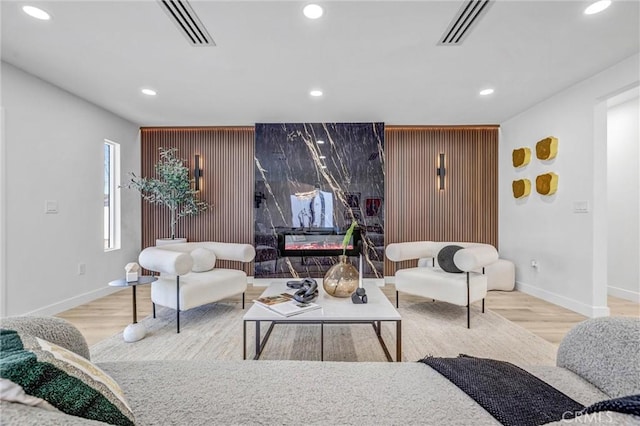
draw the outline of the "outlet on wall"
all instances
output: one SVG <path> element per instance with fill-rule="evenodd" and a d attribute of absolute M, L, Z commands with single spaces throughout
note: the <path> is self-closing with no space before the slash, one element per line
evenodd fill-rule
<path fill-rule="evenodd" d="M 58 212 L 58 201 L 56 200 L 45 200 L 45 214 L 57 214 Z"/>
<path fill-rule="evenodd" d="M 532 268 L 537 269 L 539 266 L 538 261 L 534 259 L 532 259 L 530 263 Z"/>
<path fill-rule="evenodd" d="M 78 275 L 84 275 L 86 272 L 86 264 L 82 263 L 79 263 L 78 266 L 77 271 Z"/>

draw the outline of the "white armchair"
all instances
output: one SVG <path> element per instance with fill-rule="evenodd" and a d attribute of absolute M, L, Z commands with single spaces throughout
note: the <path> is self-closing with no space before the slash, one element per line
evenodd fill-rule
<path fill-rule="evenodd" d="M 176 309 L 177 332 L 180 333 L 180 312 L 195 307 L 214 302 L 242 293 L 242 306 L 244 310 L 245 298 L 244 292 L 247 286 L 247 277 L 244 271 L 232 269 L 215 268 L 216 260 L 225 260 L 245 262 L 251 262 L 255 256 L 255 248 L 249 244 L 210 242 L 193 242 L 150 247 L 143 250 L 139 256 L 139 262 L 142 267 L 148 270 L 160 273 L 159 279 L 151 284 L 151 297 L 153 304 L 153 314 L 155 319 L 155 304 Z"/>
<path fill-rule="evenodd" d="M 487 293 L 487 278 L 484 274 L 484 267 L 498 261 L 498 253 L 494 247 L 488 244 L 420 241 L 418 242 L 394 243 L 388 245 L 385 251 L 387 257 L 392 261 L 396 262 L 408 260 L 430 258 L 431 265 L 398 270 L 395 274 L 396 296 L 396 307 L 399 306 L 399 291 L 467 307 L 467 327 L 470 328 L 470 304 L 482 299 L 482 312 L 484 312 L 484 299 Z"/>

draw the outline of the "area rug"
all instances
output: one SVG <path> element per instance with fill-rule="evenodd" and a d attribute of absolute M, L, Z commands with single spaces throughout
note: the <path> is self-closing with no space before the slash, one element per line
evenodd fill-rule
<path fill-rule="evenodd" d="M 484 313 L 472 306 L 471 329 L 466 329 L 466 308 L 440 302 L 422 301 L 402 304 L 399 310 L 402 317 L 402 343 L 403 361 L 416 361 L 428 355 L 446 357 L 454 357 L 461 353 L 511 362 L 517 365 L 554 365 L 557 347 L 490 310 Z M 150 316 L 141 321 L 148 331 L 144 339 L 131 343 L 124 343 L 121 332 L 90 347 L 92 359 L 98 362 L 128 360 L 208 359 L 239 360 L 243 358 L 243 316 L 245 312 L 239 303 L 216 303 L 181 312 L 181 332 L 176 334 L 175 311 L 159 307 L 155 319 Z M 356 325 L 324 325 L 324 359 L 328 361 L 387 361 L 371 325 L 360 324 Z M 276 325 L 260 359 L 320 360 L 320 325 Z M 391 354 L 395 357 L 395 323 L 383 323 L 382 334 Z M 247 353 L 250 358 L 254 353 L 254 323 L 247 323 Z M 263 322 L 262 333 L 266 331 L 268 325 Z"/>

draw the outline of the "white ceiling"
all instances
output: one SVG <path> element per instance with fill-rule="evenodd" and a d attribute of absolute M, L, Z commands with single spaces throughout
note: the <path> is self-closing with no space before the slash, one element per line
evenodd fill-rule
<path fill-rule="evenodd" d="M 218 46 L 214 47 L 192 47 L 156 1 L 1 1 L 2 59 L 142 126 L 223 125 L 251 125 L 257 122 L 339 122 L 378 121 L 398 125 L 431 124 L 498 124 L 560 90 L 639 52 L 639 1 L 615 1 L 604 13 L 588 16 L 582 13 L 589 1 L 495 1 L 461 46 L 446 47 L 436 45 L 463 1 L 318 1 L 326 8 L 323 18 L 312 22 L 300 13 L 306 1 L 190 1 L 194 9 Z M 49 21 L 37 21 L 20 10 L 26 3 L 46 9 L 54 18 Z M 139 93 L 142 87 L 154 87 L 159 95 L 151 98 Z M 319 99 L 309 97 L 308 91 L 320 87 L 326 95 Z M 480 98 L 478 90 L 490 86 L 495 88 L 495 94 Z"/>

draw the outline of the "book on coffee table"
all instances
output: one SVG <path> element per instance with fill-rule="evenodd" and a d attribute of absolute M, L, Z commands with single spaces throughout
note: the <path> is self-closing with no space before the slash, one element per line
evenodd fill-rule
<path fill-rule="evenodd" d="M 321 307 L 320 305 L 310 302 L 305 303 L 294 300 L 292 295 L 288 293 L 283 293 L 273 296 L 264 296 L 254 300 L 254 302 L 281 315 L 287 317 L 317 309 Z"/>

